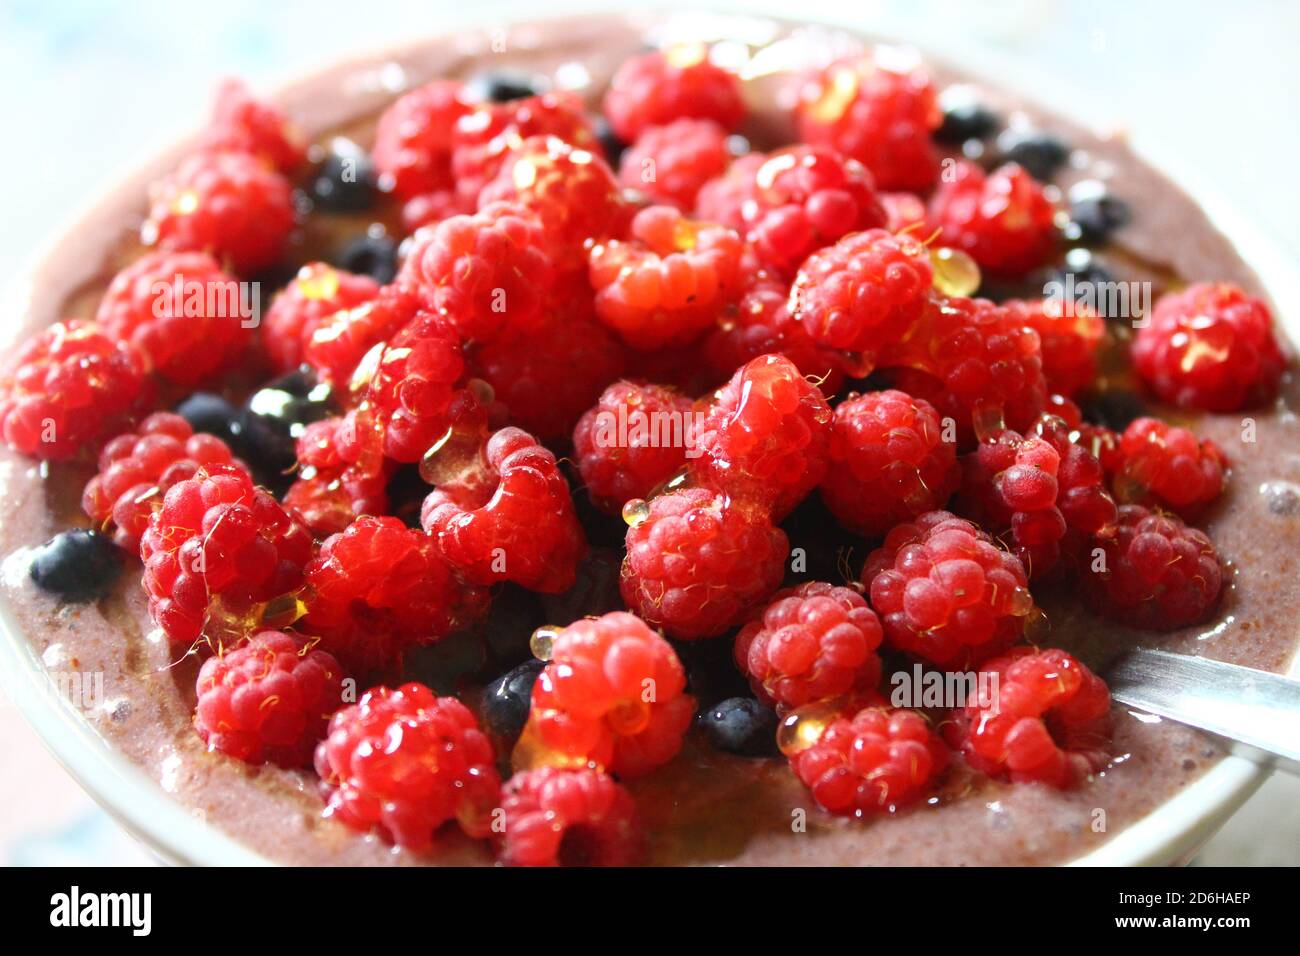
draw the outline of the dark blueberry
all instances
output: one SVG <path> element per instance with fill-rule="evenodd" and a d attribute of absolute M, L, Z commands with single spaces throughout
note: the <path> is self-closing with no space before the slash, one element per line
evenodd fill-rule
<path fill-rule="evenodd" d="M 565 626 L 584 617 L 600 615 L 625 608 L 620 593 L 622 550 L 595 545 L 579 566 L 575 585 L 565 593 L 541 595 L 542 604 L 547 624 Z"/>
<path fill-rule="evenodd" d="M 1127 224 L 1131 218 L 1131 210 L 1126 202 L 1095 188 L 1084 190 L 1072 189 L 1070 195 L 1070 222 L 1067 228 L 1067 237 L 1082 242 L 1095 244 L 1105 242 L 1113 231 Z"/>
<path fill-rule="evenodd" d="M 104 594 L 122 569 L 121 553 L 109 538 L 93 530 L 76 529 L 60 533 L 36 551 L 29 570 L 30 576 L 38 587 L 65 600 L 80 603 L 90 601 Z"/>
<path fill-rule="evenodd" d="M 551 83 L 544 77 L 517 71 L 505 70 L 496 70 L 477 74 L 466 83 L 466 91 L 470 100 L 503 103 L 538 95 L 547 91 Z"/>
<path fill-rule="evenodd" d="M 813 580 L 841 583 L 858 571 L 867 551 L 861 538 L 845 530 L 824 505 L 819 496 L 813 495 L 806 499 L 782 521 L 781 526 L 789 538 L 791 549 L 785 582 L 787 586 Z"/>
<path fill-rule="evenodd" d="M 175 412 L 187 421 L 195 431 L 214 435 L 228 442 L 234 441 L 234 427 L 240 410 L 232 403 L 221 396 L 212 393 L 196 392 L 176 406 Z"/>
<path fill-rule="evenodd" d="M 537 593 L 508 582 L 495 589 L 490 609 L 482 628 L 486 638 L 486 644 L 494 662 L 501 667 L 510 667 L 528 659 L 531 655 L 529 640 L 535 630 L 548 622 L 543 611 L 541 600 Z"/>
<path fill-rule="evenodd" d="M 337 138 L 332 141 L 330 150 L 315 168 L 310 184 L 310 195 L 317 208 L 330 212 L 357 212 L 370 208 L 376 197 L 375 176 L 373 166 L 366 152 L 348 139 Z"/>
<path fill-rule="evenodd" d="M 998 146 L 1002 161 L 1018 163 L 1035 178 L 1043 182 L 1050 181 L 1058 169 L 1069 158 L 1069 149 L 1061 140 L 1047 133 L 1017 129 L 1008 129 L 998 137 Z"/>
<path fill-rule="evenodd" d="M 431 645 L 410 650 L 405 657 L 405 675 L 421 682 L 440 695 L 459 694 L 473 677 L 482 672 L 488 658 L 479 630 L 471 628 L 453 633 Z"/>
<path fill-rule="evenodd" d="M 1064 263 L 1048 274 L 1043 293 L 1045 296 L 1062 297 L 1067 296 L 1077 300 L 1084 299 L 1106 318 L 1112 318 L 1106 314 L 1103 301 L 1106 297 L 1099 295 L 1103 286 L 1115 281 L 1113 274 L 1099 263 L 1090 250 L 1075 247 L 1067 252 Z"/>
<path fill-rule="evenodd" d="M 482 702 L 482 714 L 485 727 L 491 735 L 507 740 L 514 740 L 519 736 L 527 720 L 531 702 L 531 693 L 537 677 L 545 665 L 541 660 L 530 659 L 488 684 L 484 690 Z"/>
<path fill-rule="evenodd" d="M 748 757 L 774 756 L 776 752 L 775 738 L 778 722 L 776 713 L 752 697 L 734 697 L 720 702 L 702 711 L 698 719 L 705 735 L 712 747 L 725 752 Z"/>
<path fill-rule="evenodd" d="M 296 442 L 306 425 L 330 416 L 334 410 L 328 386 L 318 385 L 310 371 L 304 368 L 274 380 L 251 395 L 240 411 L 234 426 L 236 442 L 239 452 L 253 469 L 260 482 L 277 491 L 288 485 L 287 474 L 296 463 Z"/>
<path fill-rule="evenodd" d="M 674 648 L 686 672 L 688 692 L 695 697 L 700 707 L 705 708 L 725 698 L 744 696 L 751 693 L 747 680 L 735 664 L 733 653 L 733 641 L 726 637 L 714 640 L 672 642 Z"/>
<path fill-rule="evenodd" d="M 1104 426 L 1114 431 L 1123 432 L 1133 420 L 1148 415 L 1149 409 L 1141 396 L 1134 392 L 1122 389 L 1113 389 L 1095 393 L 1081 403 L 1081 410 L 1085 421 Z"/>
<path fill-rule="evenodd" d="M 627 146 L 614 132 L 608 121 L 602 116 L 597 116 L 593 122 L 594 129 L 605 154 L 605 158 L 611 167 L 617 170 Z"/>
<path fill-rule="evenodd" d="M 351 241 L 333 258 L 333 264 L 352 273 L 369 276 L 382 285 L 390 284 L 396 276 L 397 266 L 398 241 L 382 232 L 374 231 Z"/>
<path fill-rule="evenodd" d="M 968 101 L 960 101 L 945 108 L 941 125 L 935 132 L 935 139 L 941 142 L 952 144 L 959 144 L 971 139 L 982 140 L 997 130 L 1001 124 L 999 116 L 980 104 Z"/>

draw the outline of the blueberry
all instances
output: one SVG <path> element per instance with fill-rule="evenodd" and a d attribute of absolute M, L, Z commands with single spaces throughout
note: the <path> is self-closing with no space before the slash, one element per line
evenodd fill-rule
<path fill-rule="evenodd" d="M 349 242 L 333 259 L 333 264 L 351 273 L 369 276 L 382 285 L 390 284 L 396 276 L 398 244 L 396 240 L 381 231 L 372 231 Z"/>
<path fill-rule="evenodd" d="M 376 196 L 374 168 L 366 152 L 349 140 L 339 137 L 332 140 L 330 150 L 317 166 L 310 182 L 310 195 L 317 208 L 330 212 L 352 212 L 363 211 L 372 205 Z"/>
<path fill-rule="evenodd" d="M 1099 263 L 1094 255 L 1086 248 L 1075 248 L 1068 251 L 1063 265 L 1051 271 L 1046 282 L 1059 284 L 1060 288 L 1055 294 L 1063 294 L 1072 290 L 1073 296 L 1076 300 L 1091 292 L 1094 300 L 1092 304 L 1100 306 L 1102 297 L 1097 295 L 1098 286 L 1115 281 L 1112 273 Z"/>
<path fill-rule="evenodd" d="M 541 660 L 530 659 L 488 684 L 484 690 L 482 705 L 484 725 L 491 735 L 508 740 L 514 740 L 519 736 L 527 720 L 531 702 L 531 693 L 537 677 L 545 665 Z"/>
<path fill-rule="evenodd" d="M 673 642 L 674 648 L 686 672 L 688 692 L 695 697 L 701 708 L 706 708 L 726 698 L 743 696 L 751 693 L 747 680 L 739 671 L 733 658 L 733 642 L 726 639 L 713 640 Z"/>
<path fill-rule="evenodd" d="M 1090 422 L 1101 425 L 1118 432 L 1124 431 L 1132 421 L 1149 413 L 1146 403 L 1137 393 L 1123 389 L 1111 389 L 1094 394 L 1080 404 L 1084 419 Z"/>
<path fill-rule="evenodd" d="M 698 718 L 700 726 L 711 745 L 721 751 L 747 757 L 771 756 L 776 754 L 775 738 L 778 721 L 776 713 L 752 697 L 734 697 L 720 702 L 702 712 Z"/>
<path fill-rule="evenodd" d="M 1069 158 L 1069 148 L 1059 139 L 1044 132 L 1010 129 L 1000 134 L 997 144 L 1003 161 L 1017 163 L 1027 170 L 1035 179 L 1044 182 L 1050 181 L 1058 169 Z"/>
<path fill-rule="evenodd" d="M 517 71 L 505 70 L 496 70 L 477 74 L 466 83 L 466 92 L 472 101 L 483 101 L 495 103 L 503 103 L 526 98 L 546 92 L 550 85 L 549 81 L 544 77 Z"/>
<path fill-rule="evenodd" d="M 596 616 L 625 608 L 620 593 L 622 550 L 595 545 L 579 565 L 574 586 L 561 594 L 543 594 L 541 600 L 547 623 L 559 626 L 565 626 L 586 616 Z"/>
<path fill-rule="evenodd" d="M 1001 124 L 999 116 L 978 103 L 962 101 L 945 108 L 941 125 L 934 134 L 935 139 L 941 142 L 952 144 L 959 144 L 972 139 L 981 140 L 992 134 Z"/>
<path fill-rule="evenodd" d="M 547 622 L 538 594 L 508 582 L 496 588 L 487 618 L 483 625 L 487 647 L 495 663 L 502 667 L 511 667 L 531 658 L 529 640 L 533 632 Z"/>
<path fill-rule="evenodd" d="M 120 572 L 122 567 L 120 550 L 107 537 L 93 530 L 75 529 L 58 534 L 36 552 L 29 569 L 30 576 L 38 587 L 67 601 L 82 603 L 92 600 L 104 594 Z"/>
<path fill-rule="evenodd" d="M 614 132 L 612 127 L 603 116 L 597 116 L 593 122 L 597 138 L 602 147 L 607 161 L 611 167 L 617 170 L 627 146 Z"/>
<path fill-rule="evenodd" d="M 1067 229 L 1067 237 L 1087 243 L 1101 243 L 1109 239 L 1111 233 L 1129 222 L 1131 218 L 1130 207 L 1123 201 L 1090 184 L 1088 189 L 1072 189 L 1070 195 L 1070 223 Z"/>
<path fill-rule="evenodd" d="M 196 392 L 176 406 L 175 412 L 187 421 L 195 431 L 214 435 L 228 442 L 234 441 L 235 423 L 239 415 L 239 409 L 231 402 L 219 395 L 203 392 Z"/>
<path fill-rule="evenodd" d="M 467 682 L 484 669 L 487 657 L 480 633 L 475 628 L 455 632 L 430 645 L 413 649 L 406 653 L 404 663 L 406 676 L 423 683 L 439 695 L 452 695 L 460 693 Z"/>
<path fill-rule="evenodd" d="M 296 441 L 306 425 L 327 417 L 334 411 L 328 386 L 318 385 L 309 370 L 302 369 L 272 381 L 249 397 L 240 411 L 234 427 L 237 445 L 241 454 L 253 468 L 259 481 L 275 490 L 286 485 L 286 474 L 296 463 Z"/>

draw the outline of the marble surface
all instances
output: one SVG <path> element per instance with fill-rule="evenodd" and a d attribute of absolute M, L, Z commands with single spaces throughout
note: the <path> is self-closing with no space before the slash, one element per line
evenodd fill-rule
<path fill-rule="evenodd" d="M 233 73 L 261 86 L 355 50 L 373 48 L 454 25 L 453 5 L 425 0 L 277 2 L 226 0 L 219 4 L 154 0 L 0 0 L 0 127 L 10 131 L 0 203 L 6 228 L 0 231 L 0 287 L 6 287 L 57 224 L 69 218 L 119 170 L 192 124 L 206 109 L 216 79 Z M 1288 162 L 1300 153 L 1300 124 L 1294 122 L 1300 75 L 1293 39 L 1300 34 L 1300 5 L 1283 0 L 1245 0 L 1231 5 L 1208 2 L 1065 2 L 1061 0 L 921 0 L 861 0 L 851 4 L 803 0 L 785 4 L 790 15 L 840 20 L 877 32 L 1029 68 L 1081 92 L 1079 111 L 1095 122 L 1138 129 L 1166 152 L 1180 156 L 1265 231 L 1300 256 L 1300 198 Z M 41 747 L 14 708 L 0 704 L 0 864 L 149 864 L 152 858 L 123 835 Z M 1268 782 L 1196 859 L 1198 864 L 1300 865 L 1300 781 L 1279 775 Z M 510 0 L 478 0 L 471 9 L 477 22 L 489 25 L 540 13 L 538 6 Z M 756 5 L 715 3 L 750 10 Z"/>

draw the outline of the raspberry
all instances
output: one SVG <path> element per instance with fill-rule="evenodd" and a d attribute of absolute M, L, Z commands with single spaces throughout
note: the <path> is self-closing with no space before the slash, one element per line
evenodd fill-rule
<path fill-rule="evenodd" d="M 874 687 L 880 676 L 880 661 L 875 653 L 883 638 L 880 621 L 857 591 L 823 582 L 810 582 L 776 593 L 764 609 L 739 631 L 733 651 L 738 668 L 748 677 L 759 699 L 788 709 Z"/>
<path fill-rule="evenodd" d="M 527 140 L 534 137 L 554 137 L 582 151 L 599 152 L 600 146 L 580 99 L 570 92 L 560 90 L 505 103 L 481 105 L 458 121 L 453 132 L 452 170 L 457 192 L 470 206 L 481 205 L 480 194 L 483 188 L 492 181 Z"/>
<path fill-rule="evenodd" d="M 814 341 L 829 347 L 873 356 L 908 333 L 927 307 L 933 274 L 926 248 L 907 235 L 896 236 L 880 228 L 853 234 L 813 254 L 799 269 L 791 290 L 790 312 Z"/>
<path fill-rule="evenodd" d="M 747 611 L 779 587 L 789 546 L 785 533 L 773 525 L 767 515 L 740 506 L 704 488 L 690 488 L 651 498 L 643 517 L 630 525 L 626 538 L 627 549 L 622 572 L 621 592 L 628 607 L 651 624 L 663 628 L 670 636 L 685 640 L 715 636 L 740 623 Z"/>
<path fill-rule="evenodd" d="M 510 427 L 495 432 L 482 449 L 482 474 L 463 480 L 443 483 L 425 499 L 421 518 L 424 529 L 436 538 L 446 558 L 470 580 L 484 585 L 510 580 L 530 589 L 551 593 L 562 593 L 574 584 L 578 563 L 586 552 L 586 540 L 576 517 L 569 489 L 552 453 L 521 429 Z"/>
<path fill-rule="evenodd" d="M 673 206 L 654 206 L 638 211 L 631 224 L 631 238 L 626 241 L 614 240 L 591 248 L 589 278 L 595 293 L 596 316 L 633 347 L 648 350 L 689 345 L 717 322 L 723 310 L 740 295 L 738 271 L 744 246 L 738 235 L 729 228 L 687 220 Z"/>
<path fill-rule="evenodd" d="M 1189 430 L 1168 425 L 1156 419 L 1143 417 L 1131 422 L 1120 439 L 1118 472 L 1111 481 L 1118 500 L 1124 503 L 1164 507 L 1189 520 L 1194 519 L 1223 492 L 1226 485 L 1225 471 L 1228 463 L 1222 451 L 1210 440 L 1201 441 Z"/>
<path fill-rule="evenodd" d="M 1160 399 L 1184 407 L 1226 412 L 1266 403 L 1274 397 L 1286 361 L 1273 334 L 1271 313 L 1265 302 L 1228 283 L 1201 283 L 1160 297 L 1147 324 L 1138 331 L 1132 347 L 1133 366 L 1146 384 Z"/>
<path fill-rule="evenodd" d="M 713 120 L 727 130 L 735 129 L 744 118 L 746 112 L 740 81 L 736 75 L 711 61 L 709 47 L 699 43 L 683 43 L 664 50 L 656 50 L 624 61 L 612 78 L 603 103 L 604 113 L 618 137 L 625 142 L 634 143 L 646 128 L 664 125 L 684 118 Z"/>
<path fill-rule="evenodd" d="M 373 674 L 398 666 L 406 648 L 431 644 L 478 618 L 487 608 L 487 595 L 482 589 L 461 583 L 442 556 L 435 541 L 419 531 L 407 528 L 395 517 L 361 517 L 322 544 L 319 555 L 308 564 L 303 577 L 311 589 L 306 600 L 306 615 L 300 626 L 307 632 L 321 636 L 322 645 L 358 674 Z"/>
<path fill-rule="evenodd" d="M 668 761 L 677 753 L 694 716 L 695 700 L 685 692 L 686 674 L 671 645 L 632 613 L 614 611 L 597 618 L 584 618 L 569 625 L 553 639 L 551 659 L 534 685 L 529 722 L 517 756 L 561 761 L 566 765 L 589 765 L 627 779 L 643 775 Z"/>
<path fill-rule="evenodd" d="M 221 270 L 216 261 L 205 253 L 158 251 L 144 256 L 114 275 L 98 306 L 96 319 L 110 337 L 129 342 L 145 356 L 152 370 L 178 385 L 193 386 L 209 381 L 239 363 L 252 336 L 253 303 L 245 301 L 241 284 Z"/>
<path fill-rule="evenodd" d="M 205 151 L 247 153 L 258 157 L 283 173 L 291 173 L 306 159 L 306 150 L 302 134 L 277 107 L 254 98 L 242 82 L 236 79 L 228 79 L 219 87 L 211 122 L 200 138 L 200 148 Z"/>
<path fill-rule="evenodd" d="M 1017 782 L 1037 781 L 1061 789 L 1069 789 L 1105 767 L 1108 761 L 1110 694 L 1104 682 L 1068 653 L 1058 649 L 1036 650 L 1022 646 L 985 665 L 983 669 L 999 676 L 996 702 L 988 708 L 973 700 L 960 712 L 950 730 L 969 764 L 983 773 Z"/>
<path fill-rule="evenodd" d="M 1041 341 L 1043 370 L 1047 385 L 1052 392 L 1067 396 L 1074 396 L 1092 384 L 1097 375 L 1097 354 L 1105 336 L 1105 321 L 1088 307 L 1067 299 L 1049 299 L 1034 301 L 1011 300 L 1002 303 L 1003 308 L 1012 311 L 1024 325 L 1035 330 Z"/>
<path fill-rule="evenodd" d="M 416 236 L 415 243 L 405 261 L 398 280 L 415 290 L 425 308 L 440 314 L 461 337 L 480 341 L 492 339 L 507 327 L 529 331 L 541 322 L 543 302 L 551 285 L 553 271 L 544 242 L 541 226 L 528 210 L 502 203 L 487 205 L 474 215 L 456 215 Z"/>
<path fill-rule="evenodd" d="M 823 809 L 833 814 L 860 817 L 875 813 L 891 813 L 922 798 L 949 760 L 948 750 L 920 714 L 914 711 L 869 705 L 851 717 L 841 717 L 828 725 L 815 743 L 790 756 L 791 767 Z"/>
<path fill-rule="evenodd" d="M 453 216 L 470 214 L 474 211 L 475 203 L 467 201 L 453 189 L 443 189 L 417 195 L 403 204 L 401 212 L 402 227 L 407 234 L 413 234 L 422 227 L 435 225 Z"/>
<path fill-rule="evenodd" d="M 147 527 L 150 515 L 160 507 L 166 491 L 178 482 L 193 478 L 200 468 L 232 464 L 248 470 L 234 459 L 228 446 L 217 436 L 195 432 L 187 421 L 176 414 L 161 412 L 147 417 L 134 432 L 118 435 L 108 443 L 100 453 L 98 464 L 99 471 L 86 486 L 82 498 L 83 511 L 105 530 L 112 524 L 114 542 L 128 552 L 138 555 L 140 538 Z"/>
<path fill-rule="evenodd" d="M 925 201 L 918 195 L 908 192 L 880 192 L 879 198 L 886 215 L 886 228 L 890 233 L 910 232 L 919 240 L 928 239 L 934 230 L 928 223 L 928 213 Z"/>
<path fill-rule="evenodd" d="M 683 118 L 664 125 L 647 127 L 622 156 L 619 166 L 619 180 L 625 187 L 641 191 L 654 199 L 688 211 L 694 207 L 697 194 L 705 182 L 725 173 L 733 158 L 728 131 L 711 120 Z"/>
<path fill-rule="evenodd" d="M 132 348 L 105 335 L 93 324 L 74 320 L 51 325 L 21 345 L 7 373 L 0 377 L 0 433 L 8 446 L 25 455 L 55 461 L 71 459 L 84 449 L 129 425 L 132 418 L 150 402 L 153 393 L 144 371 L 141 356 Z"/>
<path fill-rule="evenodd" d="M 255 634 L 235 648 L 204 661 L 196 685 L 197 705 L 194 717 L 195 728 L 209 749 L 252 764 L 268 762 L 285 767 L 310 767 L 317 743 L 325 736 L 329 717 L 343 703 L 345 673 L 333 656 L 298 636 L 268 629 Z"/>
<path fill-rule="evenodd" d="M 150 188 L 150 215 L 141 230 L 145 243 L 170 251 L 206 252 L 229 264 L 238 275 L 250 275 L 275 264 L 284 252 L 296 219 L 289 180 L 264 166 L 257 158 L 245 153 L 200 153 L 183 160 L 173 173 Z"/>
<path fill-rule="evenodd" d="M 501 861 L 514 866 L 627 866 L 639 862 L 643 849 L 643 835 L 636 824 L 636 807 L 630 795 L 611 776 L 589 769 L 566 769 L 546 767 L 513 775 L 505 784 L 502 793 L 505 828 L 501 853 Z"/>
<path fill-rule="evenodd" d="M 451 158 L 455 125 L 459 119 L 469 113 L 473 107 L 462 85 L 453 80 L 436 80 L 402 95 L 388 107 L 378 120 L 371 154 L 381 187 L 403 200 L 450 187 L 452 183 Z"/>
<path fill-rule="evenodd" d="M 959 667 L 988 658 L 1010 646 L 1022 632 L 1025 618 L 1033 608 L 1024 567 L 1015 556 L 999 548 L 992 538 L 971 523 L 943 511 L 932 511 L 891 530 L 880 548 L 870 553 L 860 579 L 868 587 L 872 606 L 881 616 L 887 641 L 893 647 L 946 668 Z"/>
<path fill-rule="evenodd" d="M 1094 542 L 1102 553 L 1089 562 L 1085 586 L 1094 607 L 1109 617 L 1145 630 L 1172 630 L 1204 621 L 1217 602 L 1223 581 L 1223 572 L 1217 552 L 1207 535 L 1197 529 L 1188 527 L 1177 516 L 1154 513 L 1139 505 L 1120 506 L 1115 536 Z"/>
<path fill-rule="evenodd" d="M 305 350 L 317 330 L 335 313 L 372 302 L 379 293 L 380 285 L 368 276 L 355 275 L 322 262 L 314 262 L 303 266 L 292 281 L 280 292 L 265 315 L 263 325 L 263 340 L 276 370 L 289 371 L 303 363 Z"/>
<path fill-rule="evenodd" d="M 792 276 L 810 254 L 852 232 L 884 226 L 886 218 L 870 176 L 862 166 L 825 147 L 798 145 L 761 157 L 744 157 L 735 163 L 721 181 L 716 180 L 701 189 L 697 203 L 699 216 L 739 229 L 763 261 L 784 276 Z"/>
<path fill-rule="evenodd" d="M 170 487 L 141 538 L 140 554 L 145 566 L 144 579 L 151 617 L 174 644 L 191 644 L 203 635 L 216 647 L 223 647 L 251 631 L 266 602 L 294 591 L 301 582 L 303 567 L 311 556 L 312 542 L 309 533 L 264 490 L 256 488 L 244 470 L 232 465 L 216 465 Z"/>
<path fill-rule="evenodd" d="M 779 355 L 764 355 L 746 364 L 716 393 L 696 436 L 697 457 L 691 461 L 692 474 L 736 500 L 753 502 L 769 508 L 778 519 L 789 512 L 820 483 L 826 471 L 828 446 L 833 413 L 819 389 L 805 380 L 793 363 Z"/>
<path fill-rule="evenodd" d="M 577 312 L 567 314 L 557 311 L 535 331 L 508 334 L 474 351 L 471 356 L 473 371 L 491 386 L 497 398 L 509 409 L 511 421 L 546 442 L 569 437 L 578 418 L 594 403 L 604 386 L 624 373 L 628 361 L 625 347 L 604 325 Z"/>
<path fill-rule="evenodd" d="M 351 383 L 353 376 L 369 352 L 413 321 L 420 312 L 418 299 L 413 292 L 395 285 L 383 286 L 372 301 L 336 313 L 322 322 L 304 345 L 304 359 L 315 369 L 318 379 L 338 391 L 346 391 L 350 385 L 364 391 L 369 379 Z"/>
<path fill-rule="evenodd" d="M 801 90 L 796 115 L 799 138 L 806 143 L 831 147 L 865 165 L 881 189 L 926 192 L 938 179 L 939 161 L 931 136 L 943 119 L 929 75 L 918 67 L 890 68 L 866 56 L 835 62 L 809 78 Z"/>
<path fill-rule="evenodd" d="M 942 508 L 958 485 L 960 473 L 956 458 L 955 436 L 946 437 L 938 413 L 929 403 L 899 391 L 889 390 L 850 396 L 836 407 L 828 451 L 829 466 L 820 486 L 821 498 L 840 523 L 864 537 L 881 537 L 897 524 L 912 520 L 920 514 Z"/>
<path fill-rule="evenodd" d="M 610 513 L 618 513 L 627 500 L 647 498 L 686 464 L 688 451 L 693 445 L 693 402 L 670 388 L 621 380 L 606 389 L 595 406 L 582 416 L 573 434 L 575 457 L 580 474 L 596 506 Z"/>
<path fill-rule="evenodd" d="M 359 703 L 338 711 L 330 721 L 328 737 L 316 749 L 315 766 L 328 802 L 324 813 L 359 831 L 376 830 L 384 838 L 409 852 L 429 849 L 436 831 L 452 819 L 469 837 L 486 838 L 491 832 L 491 814 L 500 796 L 500 778 L 494 766 L 492 746 L 467 707 L 452 697 L 439 697 L 422 684 L 408 683 L 398 688 L 376 687 L 364 694 Z"/>
<path fill-rule="evenodd" d="M 382 432 L 374 425 L 373 416 L 354 410 L 345 416 L 326 419 L 306 425 L 296 443 L 298 477 L 285 494 L 284 503 L 314 534 L 321 537 L 341 532 L 362 514 L 380 515 L 388 512 L 387 482 L 392 475 L 394 463 L 382 455 Z"/>
<path fill-rule="evenodd" d="M 1057 248 L 1056 206 L 1044 193 L 1042 185 L 1017 164 L 1007 164 L 987 175 L 980 167 L 968 161 L 959 161 L 951 177 L 940 183 L 930 202 L 931 221 L 940 229 L 939 244 L 966 252 L 986 271 L 997 276 L 1019 276 L 1045 263 Z"/>
<path fill-rule="evenodd" d="M 540 221 L 555 264 L 563 271 L 575 271 L 585 266 L 588 245 L 622 233 L 626 226 L 630 211 L 612 171 L 598 154 L 553 136 L 536 136 L 526 140 L 512 152 L 495 179 L 486 185 L 479 196 L 479 208 L 496 201 L 515 203 L 532 212 Z"/>

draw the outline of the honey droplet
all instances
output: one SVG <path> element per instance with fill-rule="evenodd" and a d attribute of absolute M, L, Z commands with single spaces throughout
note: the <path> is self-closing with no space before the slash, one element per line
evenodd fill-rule
<path fill-rule="evenodd" d="M 533 721 L 530 718 L 511 753 L 511 767 L 514 772 L 523 772 L 544 767 L 556 767 L 570 769 L 579 769 L 589 767 L 600 770 L 604 768 L 595 765 L 584 756 L 569 753 L 549 746 L 541 738 Z"/>
<path fill-rule="evenodd" d="M 979 267 L 969 255 L 962 251 L 946 247 L 938 247 L 929 251 L 933 274 L 932 286 L 942 294 L 952 297 L 969 297 L 977 291 L 981 282 L 981 275 Z"/>
<path fill-rule="evenodd" d="M 550 661 L 552 657 L 554 640 L 558 637 L 563 628 L 553 625 L 544 625 L 534 630 L 529 640 L 530 650 L 536 659 L 543 661 Z"/>
<path fill-rule="evenodd" d="M 637 498 L 627 501 L 622 508 L 622 518 L 630 528 L 635 528 L 648 519 L 650 512 L 649 502 L 644 499 Z"/>
<path fill-rule="evenodd" d="M 790 757 L 817 743 L 828 726 L 849 708 L 849 703 L 843 696 L 808 704 L 790 711 L 783 719 L 778 728 L 776 741 L 779 749 L 785 756 Z"/>

